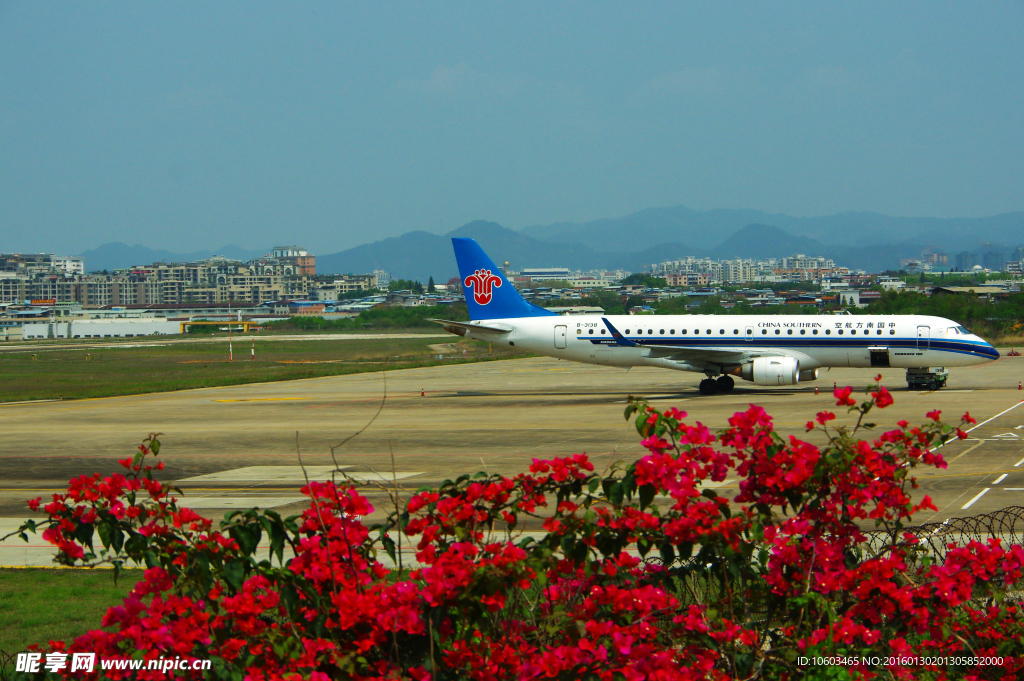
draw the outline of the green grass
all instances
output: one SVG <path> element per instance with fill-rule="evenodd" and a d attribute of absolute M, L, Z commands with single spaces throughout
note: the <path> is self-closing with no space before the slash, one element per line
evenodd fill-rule
<path fill-rule="evenodd" d="M 35 569 L 1 569 L 0 574 L 0 650 L 8 655 L 24 652 L 31 643 L 45 646 L 50 639 L 68 641 L 92 629 L 100 628 L 102 618 L 108 608 L 120 603 L 138 581 L 143 577 L 142 570 L 125 570 L 114 585 L 113 570 Z"/>
<path fill-rule="evenodd" d="M 81 340 L 34 345 L 4 346 L 0 352 L 0 402 L 46 399 L 75 399 L 137 394 L 379 371 L 386 360 L 389 370 L 513 357 L 508 347 L 495 346 L 490 353 L 486 343 L 452 337 L 444 338 L 408 338 L 353 340 L 293 340 L 256 341 L 256 361 L 250 361 L 250 343 L 236 340 L 233 345 L 235 361 L 229 363 L 227 337 L 220 338 L 215 342 L 171 342 L 163 346 L 118 347 L 132 343 L 103 343 L 100 349 L 77 349 L 71 346 L 83 344 Z M 428 346 L 443 343 L 451 346 L 442 359 L 437 359 L 438 352 Z"/>

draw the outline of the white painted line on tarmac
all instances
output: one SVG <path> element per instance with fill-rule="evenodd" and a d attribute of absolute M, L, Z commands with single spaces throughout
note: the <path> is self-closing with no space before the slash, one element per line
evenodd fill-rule
<path fill-rule="evenodd" d="M 1007 476 L 1008 474 L 1003 473 L 999 478 L 998 478 L 992 483 L 994 484 L 998 484 L 1004 480 Z"/>
<path fill-rule="evenodd" d="M 1024 491 L 1024 488 L 1003 488 L 1007 491 Z"/>
<path fill-rule="evenodd" d="M 182 479 L 178 483 L 247 482 L 263 484 L 270 483 L 304 485 L 308 474 L 309 480 L 324 481 L 335 479 L 339 482 L 343 481 L 346 475 L 358 482 L 389 482 L 422 475 L 419 471 L 352 472 L 344 469 L 351 469 L 349 465 L 337 466 L 305 466 L 305 475 L 301 466 L 252 466 Z"/>
<path fill-rule="evenodd" d="M 1024 404 L 1024 401 L 1020 401 L 1011 407 L 968 429 L 965 432 L 969 433 L 974 430 L 992 421 Z M 935 449 L 941 448 L 946 443 L 944 443 L 937 446 Z M 951 442 L 956 440 L 950 440 Z"/>
<path fill-rule="evenodd" d="M 257 507 L 266 509 L 305 501 L 309 498 L 300 496 L 296 497 L 261 497 L 257 496 L 237 497 L 192 497 L 184 496 L 178 500 L 179 506 L 194 509 L 246 509 Z"/>
<path fill-rule="evenodd" d="M 953 458 L 949 463 L 957 461 L 958 459 L 971 452 L 975 449 L 981 446 L 984 442 L 984 440 L 979 442 Z"/>
<path fill-rule="evenodd" d="M 962 506 L 962 510 L 965 510 L 969 508 L 985 494 L 991 489 L 989 488 L 985 488 L 973 498 L 964 505 Z"/>
<path fill-rule="evenodd" d="M 177 482 L 240 482 L 244 481 L 259 482 L 297 483 L 305 484 L 306 479 L 301 466 L 250 466 L 182 479 Z M 335 466 L 320 465 L 304 467 L 310 480 L 330 480 L 332 471 L 350 468 L 350 466 L 340 466 L 336 470 Z"/>
<path fill-rule="evenodd" d="M 1019 425 L 1014 428 L 1018 430 L 1024 428 L 1024 425 Z"/>
<path fill-rule="evenodd" d="M 1014 463 L 1014 467 L 1018 467 L 1024 464 L 1024 459 L 1023 459 L 1015 464 Z"/>

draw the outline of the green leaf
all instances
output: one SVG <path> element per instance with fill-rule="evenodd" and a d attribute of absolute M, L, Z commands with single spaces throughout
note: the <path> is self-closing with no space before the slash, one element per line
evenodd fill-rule
<path fill-rule="evenodd" d="M 623 488 L 625 495 L 631 498 L 637 487 L 635 475 L 635 465 L 631 465 L 628 469 L 622 481 Z"/>
<path fill-rule="evenodd" d="M 236 592 L 241 590 L 245 575 L 245 564 L 239 560 L 233 560 L 226 563 L 222 570 L 222 574 L 226 582 L 233 587 Z"/>
<path fill-rule="evenodd" d="M 271 512 L 267 512 L 267 516 L 261 519 L 261 524 L 266 531 L 270 539 L 270 556 L 277 555 L 279 563 L 283 564 L 283 551 L 286 535 L 280 516 L 276 513 L 271 516 Z"/>
<path fill-rule="evenodd" d="M 106 518 L 95 527 L 104 548 L 109 548 L 111 544 L 112 529 L 116 522 L 113 518 Z"/>
<path fill-rule="evenodd" d="M 575 536 L 572 534 L 566 534 L 561 537 L 560 545 L 564 554 L 568 559 L 572 555 L 575 543 Z"/>
<path fill-rule="evenodd" d="M 395 543 L 388 535 L 384 535 L 381 542 L 387 554 L 397 566 L 396 547 Z"/>
<path fill-rule="evenodd" d="M 203 589 L 204 593 L 208 593 L 213 584 L 213 577 L 208 556 L 203 553 L 198 553 L 195 557 L 193 564 L 195 572 L 198 572 L 198 576 Z"/>
<path fill-rule="evenodd" d="M 281 599 L 291 620 L 296 622 L 298 614 L 298 608 L 300 600 L 297 590 L 293 584 L 286 582 L 281 590 Z"/>
<path fill-rule="evenodd" d="M 249 556 L 254 553 L 262 536 L 262 529 L 259 523 L 251 523 L 244 525 L 237 525 L 229 529 L 228 535 L 237 541 L 241 550 L 244 555 Z"/>
<path fill-rule="evenodd" d="M 668 566 L 674 561 L 674 546 L 668 541 L 664 541 L 659 548 L 659 551 L 664 565 Z"/>
<path fill-rule="evenodd" d="M 78 522 L 73 534 L 74 537 L 81 543 L 89 547 L 90 550 L 93 550 L 92 538 L 95 529 L 91 523 L 86 523 Z"/>
<path fill-rule="evenodd" d="M 639 499 L 640 509 L 642 510 L 651 504 L 655 496 L 657 491 L 655 486 L 651 484 L 644 484 L 639 487 Z"/>
<path fill-rule="evenodd" d="M 591 478 L 588 484 L 588 490 L 590 494 L 594 494 L 601 484 L 601 479 L 595 476 L 596 477 Z"/>
<path fill-rule="evenodd" d="M 113 549 L 118 553 L 121 553 L 124 543 L 124 533 L 118 524 L 114 524 L 111 536 L 111 541 Z"/>
<path fill-rule="evenodd" d="M 619 505 L 622 503 L 624 496 L 624 487 L 621 481 L 611 485 L 608 496 L 612 504 Z"/>

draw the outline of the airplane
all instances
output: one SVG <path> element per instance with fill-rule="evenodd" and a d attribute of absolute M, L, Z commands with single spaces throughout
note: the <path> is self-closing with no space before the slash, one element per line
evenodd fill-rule
<path fill-rule="evenodd" d="M 1000 358 L 994 347 L 958 323 L 941 317 L 914 315 L 610 315 L 588 314 L 562 316 L 525 300 L 473 238 L 452 238 L 471 322 L 432 319 L 452 334 L 492 343 L 507 344 L 527 351 L 570 361 L 627 368 L 649 366 L 705 374 L 698 389 L 705 396 L 734 389 L 736 377 L 760 386 L 784 386 L 817 379 L 821 367 L 908 368 L 908 385 L 911 373 L 945 367 L 977 365 Z M 945 383 L 931 378 L 933 388 Z"/>

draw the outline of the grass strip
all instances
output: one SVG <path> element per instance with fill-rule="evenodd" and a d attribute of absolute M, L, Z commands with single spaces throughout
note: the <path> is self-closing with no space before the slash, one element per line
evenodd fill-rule
<path fill-rule="evenodd" d="M 45 647 L 49 640 L 69 641 L 93 629 L 98 628 L 108 608 L 121 603 L 136 583 L 143 578 L 143 570 L 124 570 L 115 586 L 112 569 L 62 569 L 40 568 L 36 569 L 0 569 L 0 651 L 6 654 L 2 658 L 26 651 L 29 645 L 35 644 Z M 0 670 L 0 674 L 14 670 Z"/>
<path fill-rule="evenodd" d="M 114 344 L 95 349 L 65 348 L 58 342 L 42 348 L 5 348 L 0 354 L 0 403 L 33 400 L 95 398 L 300 379 L 379 371 L 386 365 L 389 370 L 455 364 L 525 356 L 508 348 L 462 339 L 446 343 L 436 338 L 276 340 L 264 343 L 256 342 L 256 361 L 251 360 L 251 345 L 234 342 L 234 361 L 228 361 L 228 345 L 225 337 L 222 342 L 204 342 L 138 346 L 126 342 L 122 348 Z"/>

